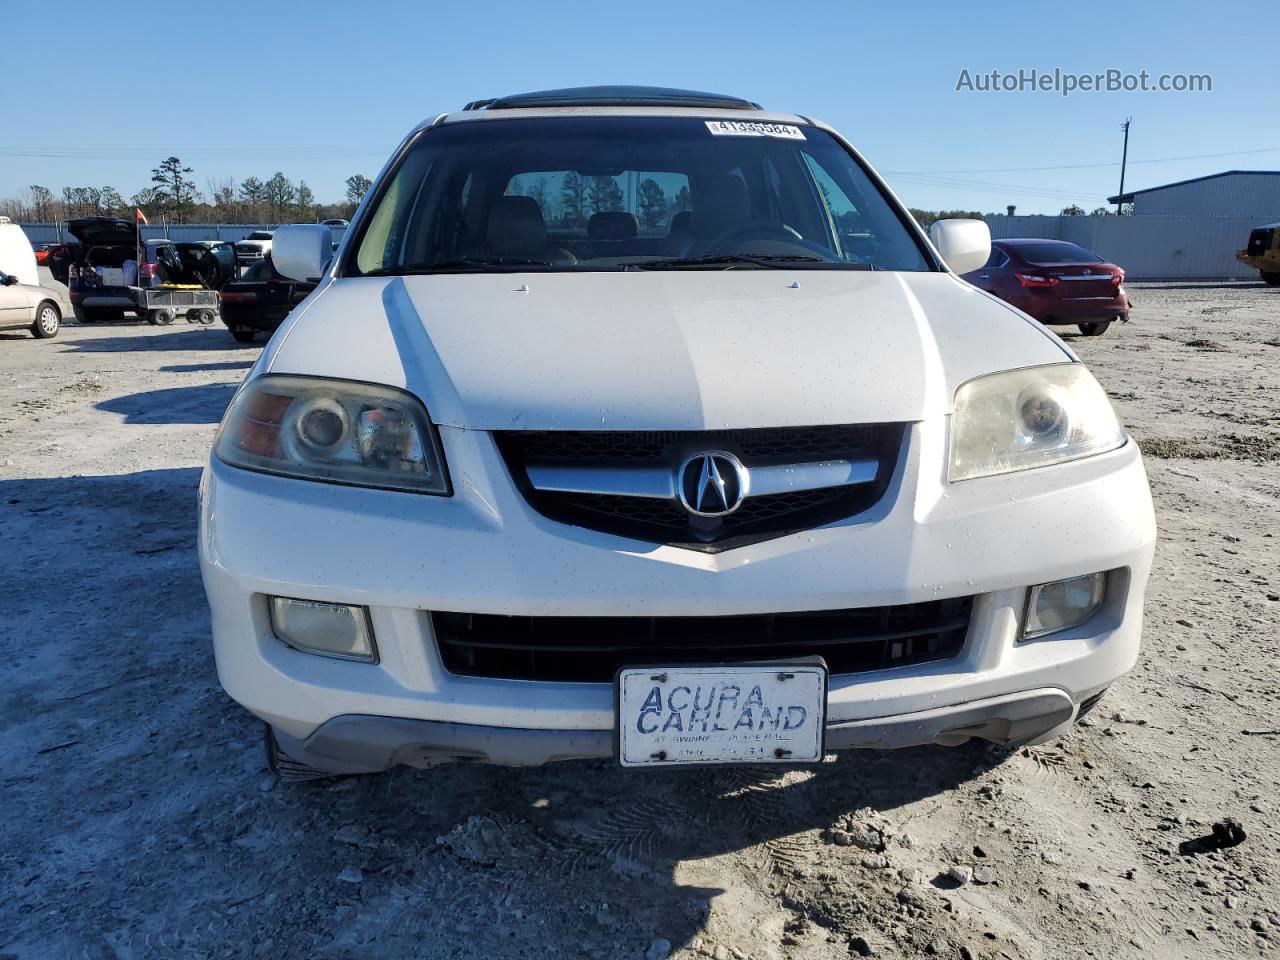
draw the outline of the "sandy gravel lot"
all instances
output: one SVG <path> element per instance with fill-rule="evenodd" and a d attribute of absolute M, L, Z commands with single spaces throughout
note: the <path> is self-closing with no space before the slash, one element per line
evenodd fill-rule
<path fill-rule="evenodd" d="M 1100 378 L 1146 452 L 1161 530 L 1141 661 L 1083 725 L 1059 742 L 1011 753 L 981 745 L 848 755 L 810 770 L 625 774 L 611 763 L 574 763 L 527 771 L 462 766 L 308 784 L 278 783 L 264 767 L 260 726 L 222 694 L 215 677 L 194 550 L 195 496 L 200 466 L 223 408 L 258 349 L 236 346 L 224 328 L 68 325 L 53 342 L 0 332 L 0 570 L 7 584 L 0 619 L 0 958 L 276 957 L 803 958 L 885 957 L 1012 958 L 1243 957 L 1272 954 L 1280 936 L 1280 290 L 1247 284 L 1134 284 L 1135 320 L 1101 338 L 1066 337 Z M 1247 840 L 1213 853 L 1195 842 L 1225 815 L 1244 823 Z"/>

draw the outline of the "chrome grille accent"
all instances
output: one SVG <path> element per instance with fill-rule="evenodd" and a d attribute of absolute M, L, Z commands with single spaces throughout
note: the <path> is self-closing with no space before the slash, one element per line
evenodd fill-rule
<path fill-rule="evenodd" d="M 554 520 L 631 538 L 714 552 L 825 524 L 863 512 L 879 500 L 897 463 L 905 434 L 904 424 L 884 424 L 715 431 L 504 431 L 493 434 L 518 486 L 535 509 Z M 689 455 L 712 450 L 727 450 L 740 460 L 748 473 L 747 496 L 735 511 L 719 518 L 694 516 L 678 501 L 676 471 Z"/>

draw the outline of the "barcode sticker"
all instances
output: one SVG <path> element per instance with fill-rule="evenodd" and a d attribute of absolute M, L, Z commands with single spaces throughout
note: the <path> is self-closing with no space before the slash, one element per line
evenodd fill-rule
<path fill-rule="evenodd" d="M 711 134 L 725 136 L 740 136 L 771 137 L 798 140 L 806 140 L 805 135 L 799 127 L 792 125 L 763 122 L 719 120 L 707 120 L 706 125 Z"/>

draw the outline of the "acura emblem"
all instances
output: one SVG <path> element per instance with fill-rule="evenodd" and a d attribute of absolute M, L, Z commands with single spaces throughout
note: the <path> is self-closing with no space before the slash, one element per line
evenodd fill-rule
<path fill-rule="evenodd" d="M 730 514 L 740 507 L 749 490 L 749 475 L 747 469 L 733 454 L 723 451 L 711 451 L 696 454 L 684 460 L 677 471 L 676 484 L 679 501 L 690 514 L 703 517 L 718 517 Z"/>

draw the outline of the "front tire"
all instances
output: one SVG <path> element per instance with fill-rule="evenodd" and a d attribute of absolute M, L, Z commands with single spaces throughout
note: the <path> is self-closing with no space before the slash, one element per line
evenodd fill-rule
<path fill-rule="evenodd" d="M 1271 286 L 1280 286 L 1280 272 L 1272 271 L 1260 271 L 1260 277 L 1265 283 Z"/>
<path fill-rule="evenodd" d="M 322 769 L 293 758 L 282 749 L 271 726 L 264 723 L 264 743 L 268 768 L 283 782 L 302 782 L 333 778 L 342 774 Z"/>
<path fill-rule="evenodd" d="M 32 335 L 39 339 L 47 339 L 55 337 L 60 330 L 61 316 L 59 308 L 51 301 L 43 301 L 37 307 L 35 320 L 31 327 Z"/>
<path fill-rule="evenodd" d="M 1095 337 L 1103 335 L 1109 327 L 1112 321 L 1081 323 L 1077 325 L 1081 333 L 1085 336 Z"/>
<path fill-rule="evenodd" d="M 1095 709 L 1102 698 L 1109 688 L 1104 688 L 1083 701 L 1078 706 L 1074 721 L 1077 723 Z"/>

